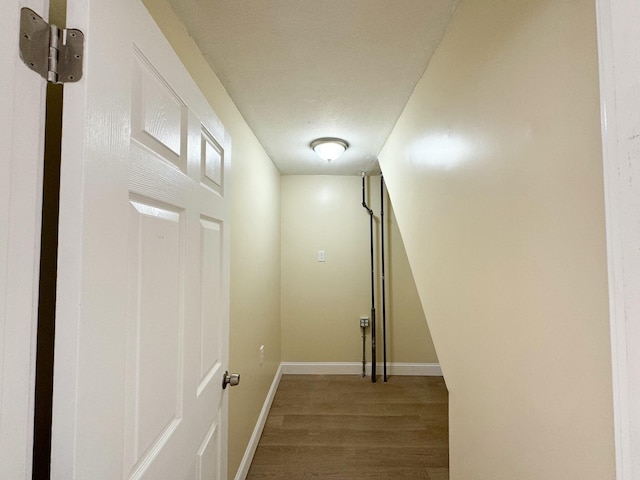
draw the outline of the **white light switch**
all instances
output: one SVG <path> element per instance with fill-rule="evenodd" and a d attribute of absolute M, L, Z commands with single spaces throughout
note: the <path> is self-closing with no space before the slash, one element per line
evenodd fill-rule
<path fill-rule="evenodd" d="M 325 251 L 323 250 L 319 250 L 318 253 L 318 262 L 325 262 Z"/>

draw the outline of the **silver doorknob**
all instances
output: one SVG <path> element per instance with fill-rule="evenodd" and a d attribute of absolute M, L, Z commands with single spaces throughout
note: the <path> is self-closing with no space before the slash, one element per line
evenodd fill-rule
<path fill-rule="evenodd" d="M 223 377 L 223 384 L 222 386 L 224 390 L 228 386 L 235 386 L 239 384 L 240 380 L 240 375 L 238 374 L 231 374 L 230 375 L 228 371 L 225 371 Z"/>

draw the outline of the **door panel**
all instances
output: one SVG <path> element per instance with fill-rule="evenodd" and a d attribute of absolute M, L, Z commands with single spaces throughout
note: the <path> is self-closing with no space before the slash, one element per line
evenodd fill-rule
<path fill-rule="evenodd" d="M 90 9 L 70 0 L 70 9 L 79 15 L 76 24 L 85 22 L 88 61 L 84 86 L 65 94 L 65 107 L 74 110 L 64 128 L 83 130 L 82 148 L 64 142 L 62 197 L 70 201 L 66 223 L 61 220 L 61 264 L 66 265 L 60 273 L 58 329 L 54 394 L 53 478 L 138 479 L 226 478 L 226 422 L 227 400 L 222 387 L 222 373 L 228 361 L 229 269 L 229 176 L 230 138 L 139 0 L 90 1 Z M 79 195 L 81 208 L 70 202 L 75 195 Z M 99 56 L 109 60 L 91 64 Z M 104 27 L 116 24 L 116 33 Z M 107 69 L 111 76 L 108 82 L 103 79 Z"/>
<path fill-rule="evenodd" d="M 184 259 L 180 252 L 180 245 L 184 240 L 181 230 L 184 223 L 178 213 L 132 201 L 131 246 L 130 258 L 133 288 L 132 292 L 134 299 L 130 302 L 134 308 L 129 319 L 134 328 L 129 361 L 135 365 L 133 381 L 133 408 L 137 414 L 130 425 L 135 433 L 135 452 L 147 452 L 156 441 L 175 429 L 182 414 L 181 408 L 183 387 L 179 367 L 183 355 L 181 338 L 184 325 L 184 318 L 180 311 L 180 285 L 184 283 L 181 273 L 184 267 Z"/>
<path fill-rule="evenodd" d="M 169 162 L 179 167 L 182 171 L 186 173 L 186 165 L 182 147 L 184 143 L 183 138 L 186 128 L 186 107 L 172 88 L 150 64 L 142 52 L 135 50 L 136 61 L 134 68 L 132 119 L 132 137 L 137 141 L 150 149 Z"/>
<path fill-rule="evenodd" d="M 201 446 L 198 450 L 198 454 L 196 476 L 196 480 L 204 480 L 216 478 L 221 478 L 219 473 L 220 455 L 220 433 L 217 424 L 213 424 L 209 430 Z"/>
<path fill-rule="evenodd" d="M 200 344 L 200 383 L 198 389 L 198 396 L 206 388 L 214 374 L 221 364 L 220 326 L 222 312 L 220 307 L 222 303 L 221 280 L 220 275 L 222 267 L 221 251 L 222 247 L 222 224 L 218 221 L 201 215 L 200 222 L 200 246 L 201 270 L 200 274 L 201 282 L 200 287 L 201 305 L 202 305 L 199 328 Z"/>
<path fill-rule="evenodd" d="M 23 65 L 20 59 L 18 45 L 21 7 L 29 7 L 44 18 L 48 18 L 48 0 L 9 2 L 0 16 L 0 110 L 0 214 L 0 479 L 31 478 L 32 466 L 35 365 L 41 221 L 46 83 L 40 76 Z"/>

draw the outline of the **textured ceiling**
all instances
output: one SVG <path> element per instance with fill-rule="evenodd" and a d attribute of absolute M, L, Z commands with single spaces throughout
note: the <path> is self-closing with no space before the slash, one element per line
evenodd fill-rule
<path fill-rule="evenodd" d="M 444 33 L 459 0 L 170 0 L 173 8 L 185 25 L 249 125 L 282 174 L 333 174 L 348 175 L 377 170 L 377 157 Z M 338 159 L 331 162 L 321 161 L 309 147 L 310 142 L 319 137 L 340 137 L 350 144 L 349 150 Z"/>

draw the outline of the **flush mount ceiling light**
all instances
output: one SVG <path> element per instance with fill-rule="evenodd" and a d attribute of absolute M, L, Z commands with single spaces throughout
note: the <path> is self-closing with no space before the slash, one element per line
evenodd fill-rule
<path fill-rule="evenodd" d="M 326 161 L 336 160 L 341 154 L 345 152 L 349 145 L 346 141 L 338 138 L 331 138 L 328 137 L 324 138 L 320 138 L 313 141 L 310 146 L 319 157 Z"/>

